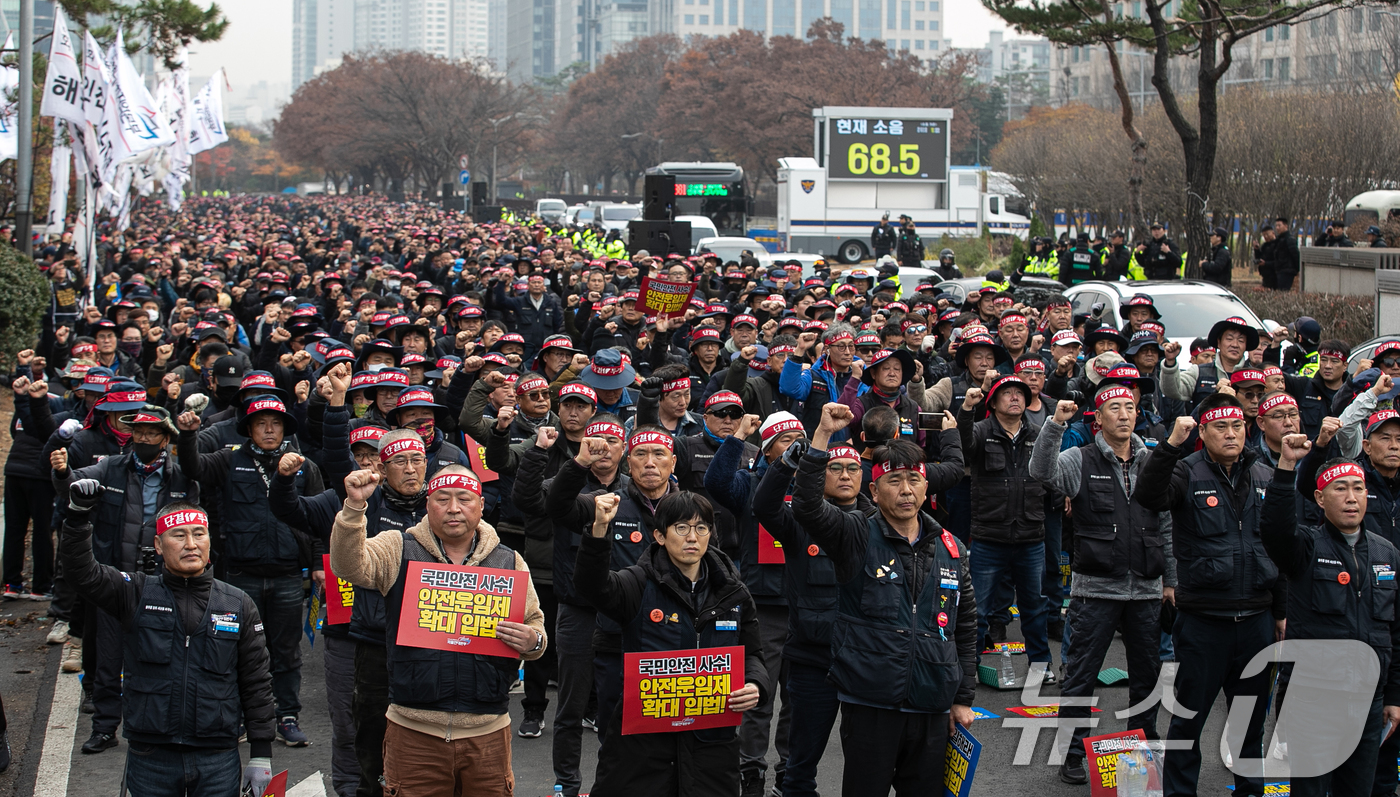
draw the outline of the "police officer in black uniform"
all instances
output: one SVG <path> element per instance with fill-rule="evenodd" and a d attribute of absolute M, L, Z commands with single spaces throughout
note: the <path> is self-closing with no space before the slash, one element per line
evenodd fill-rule
<path fill-rule="evenodd" d="M 1372 782 L 1388 776 L 1393 794 L 1395 771 L 1393 747 L 1386 762 L 1377 763 L 1378 750 L 1400 723 L 1400 662 L 1394 654 L 1400 643 L 1400 618 L 1396 614 L 1397 591 L 1396 572 L 1400 565 L 1400 553 L 1390 541 L 1366 528 L 1368 501 L 1367 473 L 1355 462 L 1335 458 L 1324 464 L 1314 483 L 1300 486 L 1311 491 L 1324 516 L 1321 525 L 1299 527 L 1295 503 L 1295 467 L 1312 446 L 1304 434 L 1285 435 L 1280 458 L 1264 504 L 1261 531 L 1267 553 L 1292 583 L 1311 587 L 1288 589 L 1288 639 L 1355 640 L 1371 645 L 1379 659 L 1380 673 L 1358 743 L 1344 762 L 1323 776 L 1292 777 L 1290 793 L 1305 797 L 1372 793 Z M 1320 711 L 1327 702 L 1327 690 L 1295 684 L 1287 699 L 1307 703 Z M 1336 688 L 1345 689 L 1346 668 L 1342 668 Z"/>
<path fill-rule="evenodd" d="M 831 678 L 841 702 L 841 733 L 845 767 L 842 792 L 844 797 L 888 796 L 892 786 L 899 797 L 928 794 L 929 783 L 943 783 L 946 746 L 953 722 L 969 726 L 975 685 L 977 614 L 966 547 L 922 510 L 927 499 L 924 452 L 911 441 L 896 440 L 874 452 L 871 494 L 879 511 L 866 516 L 836 510 L 823 499 L 830 436 L 853 420 L 848 406 L 826 404 L 810 447 L 799 462 L 793 495 L 793 518 L 832 559 L 841 588 L 833 633 Z M 915 658 L 927 665 L 910 668 Z"/>
<path fill-rule="evenodd" d="M 124 790 L 147 797 L 235 797 L 241 790 L 261 795 L 271 779 L 271 752 L 275 719 L 263 625 L 255 604 L 245 592 L 214 578 L 209 568 L 210 544 L 207 514 L 188 500 L 168 503 L 155 514 L 153 546 L 161 562 L 145 572 L 133 572 L 98 563 L 93 554 L 90 514 L 97 509 L 105 492 L 97 479 L 82 479 L 70 485 L 69 514 L 60 542 L 65 571 L 80 594 L 121 622 L 125 677 L 123 700 L 124 734 L 129 741 Z M 240 771 L 239 739 L 242 723 L 250 745 L 250 763 Z"/>
<path fill-rule="evenodd" d="M 885 212 L 879 224 L 872 229 L 870 240 L 875 259 L 879 259 L 894 250 L 897 242 L 897 234 L 895 230 L 889 223 L 889 213 Z"/>

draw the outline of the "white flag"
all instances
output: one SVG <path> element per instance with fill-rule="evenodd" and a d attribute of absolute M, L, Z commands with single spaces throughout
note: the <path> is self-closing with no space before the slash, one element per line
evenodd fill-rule
<path fill-rule="evenodd" d="M 225 142 L 229 139 L 224 124 L 221 88 L 223 80 L 223 69 L 216 71 L 206 84 L 191 102 L 190 129 L 188 152 L 192 156 Z"/>
<path fill-rule="evenodd" d="M 107 62 L 113 77 L 106 113 L 107 121 L 113 132 L 114 162 L 120 163 L 143 152 L 173 143 L 176 136 L 158 110 L 158 105 L 145 86 L 133 63 L 124 48 L 122 35 L 120 30 L 109 54 Z"/>
<path fill-rule="evenodd" d="M 89 31 L 85 35 L 82 99 L 84 114 L 87 124 L 84 133 L 91 143 L 85 147 L 90 161 L 89 166 L 95 185 L 108 190 L 115 172 L 114 145 L 115 136 L 108 123 L 106 107 L 110 98 L 111 75 L 98 44 Z"/>
<path fill-rule="evenodd" d="M 14 67 L 0 67 L 0 161 L 17 158 L 18 150 L 18 104 L 9 100 L 10 95 L 17 96 L 19 77 L 18 69 Z M 10 33 L 6 38 L 3 49 L 12 51 L 14 34 Z"/>
<path fill-rule="evenodd" d="M 169 147 L 169 157 L 170 169 L 182 183 L 189 181 L 193 158 L 189 151 L 190 120 L 190 104 L 189 79 L 187 65 L 187 50 L 182 48 L 177 52 L 176 60 L 179 65 L 169 79 L 169 92 L 166 97 L 166 118 L 176 137 L 175 142 Z M 173 209 L 178 211 L 178 204 Z"/>
<path fill-rule="evenodd" d="M 40 115 L 59 118 L 70 121 L 77 125 L 85 120 L 81 95 L 82 78 L 71 39 L 60 7 L 55 7 L 51 45 Z"/>
<path fill-rule="evenodd" d="M 51 187 L 49 208 L 45 232 L 54 235 L 61 235 L 65 228 L 72 151 L 67 145 L 55 145 L 52 150 L 51 165 Z"/>

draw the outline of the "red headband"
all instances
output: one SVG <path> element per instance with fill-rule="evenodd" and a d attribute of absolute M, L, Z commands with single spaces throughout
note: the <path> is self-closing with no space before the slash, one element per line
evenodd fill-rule
<path fill-rule="evenodd" d="M 1227 405 L 1215 408 L 1202 414 L 1201 419 L 1201 424 L 1204 425 L 1216 421 L 1233 419 L 1244 420 L 1244 414 L 1241 408 Z"/>
<path fill-rule="evenodd" d="M 860 455 L 854 448 L 847 446 L 834 446 L 828 450 L 829 457 L 829 461 L 841 459 L 860 460 Z"/>
<path fill-rule="evenodd" d="M 129 425 L 140 424 L 155 424 L 164 425 L 166 420 L 157 415 L 143 411 L 139 411 L 129 423 Z"/>
<path fill-rule="evenodd" d="M 208 516 L 205 512 L 198 510 L 180 510 L 158 517 L 156 525 L 156 536 L 177 527 L 191 525 L 199 525 L 207 528 L 209 524 Z"/>
<path fill-rule="evenodd" d="M 147 397 L 145 391 L 139 392 L 106 393 L 100 403 L 102 404 L 113 403 L 145 402 Z M 278 409 L 282 406 L 278 402 Z"/>
<path fill-rule="evenodd" d="M 436 476 L 429 481 L 427 491 L 428 495 L 442 489 L 467 489 L 478 496 L 482 495 L 482 487 L 480 482 L 474 475 L 455 473 Z"/>
<path fill-rule="evenodd" d="M 916 471 L 922 477 L 926 477 L 926 471 L 924 462 L 919 462 L 916 466 L 912 467 L 901 465 L 892 466 L 887 463 L 877 463 L 873 465 L 872 472 L 872 481 L 876 481 L 884 475 L 895 471 L 906 470 Z"/>
<path fill-rule="evenodd" d="M 1000 320 L 1000 326 L 1004 326 L 1018 323 L 1024 325 L 1028 325 L 1026 317 L 1020 314 L 1010 314 L 1003 316 Z"/>
<path fill-rule="evenodd" d="M 592 403 L 597 403 L 597 396 L 595 391 L 590 387 L 581 383 L 574 382 L 564 385 L 560 390 L 559 396 L 561 401 L 565 398 L 572 396 L 577 396 L 588 399 Z"/>
<path fill-rule="evenodd" d="M 1346 359 L 1342 352 L 1340 350 L 1330 349 L 1322 349 L 1318 351 L 1319 357 L 1327 357 L 1342 360 Z"/>
<path fill-rule="evenodd" d="M 1355 476 L 1365 480 L 1365 472 L 1360 466 L 1352 462 L 1346 462 L 1325 470 L 1318 476 L 1316 486 L 1319 491 L 1324 489 L 1334 480 L 1348 476 Z"/>
<path fill-rule="evenodd" d="M 381 427 L 371 426 L 361 426 L 352 431 L 349 438 L 351 445 L 362 443 L 370 444 L 376 442 L 389 432 Z"/>
<path fill-rule="evenodd" d="M 517 382 L 516 387 L 517 392 L 525 393 L 542 388 L 547 388 L 549 383 L 544 377 L 537 375 L 531 375 Z"/>
<path fill-rule="evenodd" d="M 276 387 L 275 381 L 271 374 L 250 374 L 242 379 L 240 386 L 240 390 L 256 387 Z"/>
<path fill-rule="evenodd" d="M 1027 370 L 1034 370 L 1044 372 L 1046 368 L 1043 360 L 1037 359 L 1027 359 L 1016 364 L 1014 370 L 1017 373 Z"/>
<path fill-rule="evenodd" d="M 618 375 L 623 373 L 627 364 L 625 360 L 616 366 L 604 365 L 600 365 L 595 362 L 591 365 L 592 370 L 595 375 L 602 376 L 609 376 Z"/>
<path fill-rule="evenodd" d="M 608 421 L 599 421 L 591 424 L 586 427 L 585 432 L 585 437 L 596 437 L 602 435 L 607 435 L 622 439 L 626 436 L 624 428 L 619 424 Z"/>
<path fill-rule="evenodd" d="M 1113 386 L 1097 393 L 1094 400 L 1096 409 L 1100 408 L 1110 400 L 1123 399 L 1133 400 L 1133 395 L 1131 389 L 1121 386 Z"/>
<path fill-rule="evenodd" d="M 790 354 L 795 352 L 795 346 L 784 344 L 775 346 L 769 348 L 769 354 L 770 358 L 775 355 L 784 354 Z"/>
<path fill-rule="evenodd" d="M 404 393 L 397 398 L 396 406 L 402 406 L 411 402 L 422 401 L 431 403 L 434 397 L 431 391 L 427 390 L 415 390 Z"/>
<path fill-rule="evenodd" d="M 1259 406 L 1258 411 L 1259 416 L 1265 415 L 1272 409 L 1278 406 L 1287 404 L 1298 408 L 1298 403 L 1292 396 L 1285 393 L 1281 393 L 1264 400 Z"/>
<path fill-rule="evenodd" d="M 426 448 L 419 437 L 404 437 L 385 446 L 379 452 L 381 461 L 387 462 L 393 455 L 414 451 L 426 455 Z"/>
<path fill-rule="evenodd" d="M 850 341 L 854 341 L 854 336 L 849 333 L 842 331 L 824 341 L 826 345 L 834 344 L 839 342 Z"/>
<path fill-rule="evenodd" d="M 804 430 L 800 420 L 794 418 L 780 421 L 761 430 L 761 439 L 764 441 L 783 434 L 790 431 L 798 431 L 800 432 Z"/>
<path fill-rule="evenodd" d="M 689 390 L 691 386 L 689 377 L 683 377 L 663 384 L 663 394 L 684 390 Z"/>
<path fill-rule="evenodd" d="M 641 445 L 648 445 L 657 444 L 665 446 L 669 451 L 674 452 L 674 441 L 670 435 L 664 433 L 644 431 L 645 432 L 635 432 L 628 440 L 628 450 L 630 451 Z"/>

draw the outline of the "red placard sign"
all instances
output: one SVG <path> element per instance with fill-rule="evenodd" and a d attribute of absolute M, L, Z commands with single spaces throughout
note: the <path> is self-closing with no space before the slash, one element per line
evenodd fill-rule
<path fill-rule="evenodd" d="M 783 547 L 766 529 L 763 525 L 758 524 L 758 564 L 785 564 L 785 557 Z"/>
<path fill-rule="evenodd" d="M 1118 794 L 1117 775 L 1118 754 L 1132 749 L 1136 742 L 1144 740 L 1142 730 L 1132 730 L 1085 738 L 1083 742 L 1086 754 L 1086 765 L 1092 797 L 1114 797 Z"/>
<path fill-rule="evenodd" d="M 740 646 L 624 654 L 623 734 L 678 732 L 740 725 L 742 714 L 728 710 L 729 695 L 744 685 L 744 648 Z"/>
<path fill-rule="evenodd" d="M 483 484 L 499 480 L 499 474 L 486 467 L 484 456 L 484 447 L 478 443 L 469 435 L 462 433 L 465 450 L 468 455 L 471 469 L 477 477 Z"/>
<path fill-rule="evenodd" d="M 272 778 L 260 797 L 285 797 L 287 788 L 288 770 L 284 770 L 272 777 Z"/>
<path fill-rule="evenodd" d="M 695 289 L 695 284 L 690 282 L 675 282 L 647 277 L 642 280 L 639 290 L 641 298 L 638 308 L 645 314 L 654 314 L 658 316 L 673 316 L 683 314 Z"/>
<path fill-rule="evenodd" d="M 397 644 L 423 648 L 498 656 L 518 659 L 521 654 L 496 638 L 496 626 L 499 621 L 523 622 L 529 577 L 527 572 L 411 561 L 408 565 L 397 639 Z"/>
<path fill-rule="evenodd" d="M 327 624 L 344 624 L 350 622 L 354 600 L 354 591 L 353 584 L 335 575 L 332 571 L 329 554 L 323 554 L 323 565 L 326 581 L 326 593 L 325 602 L 327 609 Z"/>

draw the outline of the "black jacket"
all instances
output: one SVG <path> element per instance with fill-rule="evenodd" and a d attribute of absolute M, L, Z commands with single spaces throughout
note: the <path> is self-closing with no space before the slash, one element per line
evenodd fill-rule
<path fill-rule="evenodd" d="M 1287 605 L 1287 637 L 1295 639 L 1350 639 L 1369 643 L 1377 653 L 1384 676 L 1379 686 L 1384 696 L 1384 705 L 1400 705 L 1400 658 L 1393 653 L 1400 644 L 1400 621 L 1395 610 L 1399 593 L 1396 573 L 1400 566 L 1400 551 L 1382 536 L 1364 530 L 1353 549 L 1338 529 L 1325 519 L 1321 525 L 1299 527 L 1295 506 L 1295 472 L 1275 469 L 1264 505 L 1261 534 L 1270 557 L 1297 588 L 1289 590 Z"/>
<path fill-rule="evenodd" d="M 863 571 L 869 540 L 869 523 L 875 512 L 868 515 L 841 510 L 824 499 L 825 468 L 829 457 L 826 451 L 808 450 L 800 459 L 794 485 L 792 511 L 794 519 L 833 561 L 837 582 L 843 584 L 857 578 L 867 578 Z M 962 676 L 954 697 L 954 704 L 968 706 L 974 698 L 976 682 L 977 608 L 970 578 L 963 576 L 961 580 L 956 607 L 955 639 Z M 887 528 L 885 536 L 899 553 L 903 571 L 914 575 L 906 581 L 909 589 L 918 591 L 920 583 L 929 578 L 939 579 L 931 546 L 941 545 L 941 527 L 926 515 L 921 515 L 922 535 L 914 545 Z"/>
<path fill-rule="evenodd" d="M 1233 267 L 1230 250 L 1224 243 L 1212 247 L 1209 258 L 1201 267 L 1203 277 L 1208 280 L 1227 287 L 1231 286 L 1232 271 Z"/>
<path fill-rule="evenodd" d="M 963 457 L 970 471 L 972 503 L 979 510 L 973 514 L 971 536 L 974 541 L 987 541 L 1005 544 L 1033 543 L 1044 540 L 1045 487 L 1030 476 L 1029 463 L 1039 428 L 1024 418 L 1015 439 L 1009 436 L 993 415 L 974 422 L 974 410 L 967 410 L 958 404 L 958 431 L 961 437 Z"/>
<path fill-rule="evenodd" d="M 142 604 L 142 591 L 148 577 L 141 573 L 127 574 L 109 566 L 99 565 L 93 557 L 91 543 L 91 526 L 82 518 L 65 522 L 60 539 L 60 553 L 65 574 L 75 589 L 89 601 L 119 620 L 128 636 L 135 637 L 137 629 L 130 625 Z M 270 757 L 276 721 L 271 685 L 268 653 L 259 613 L 251 598 L 243 594 L 242 621 L 237 647 L 237 661 L 230 663 L 238 670 L 238 690 L 252 757 Z M 174 596 L 184 627 L 191 628 L 202 623 L 214 577 L 207 568 L 200 576 L 185 579 L 162 572 L 161 578 Z"/>

